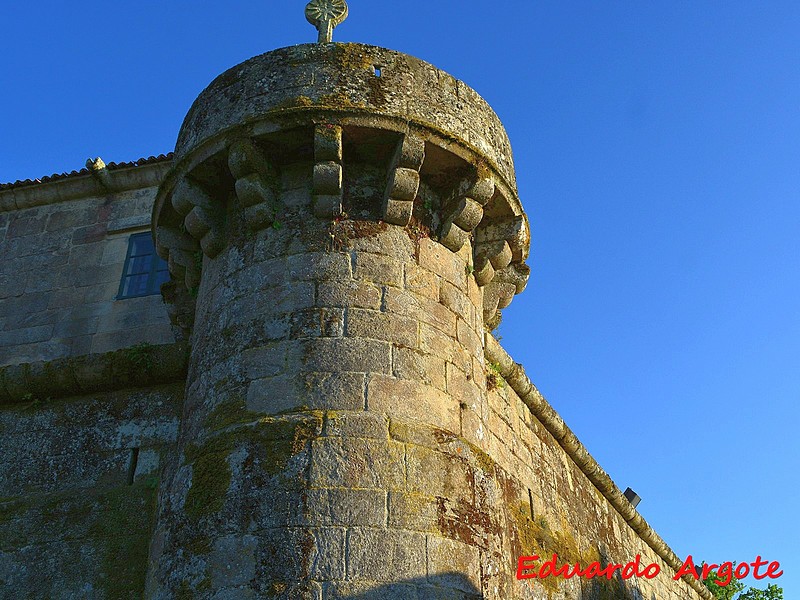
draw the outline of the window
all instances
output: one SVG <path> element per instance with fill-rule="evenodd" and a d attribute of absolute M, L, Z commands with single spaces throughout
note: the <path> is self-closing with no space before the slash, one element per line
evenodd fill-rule
<path fill-rule="evenodd" d="M 132 235 L 129 239 L 129 244 L 119 291 L 117 299 L 121 299 L 145 296 L 159 293 L 161 284 L 169 280 L 168 266 L 165 261 L 156 255 L 150 232 L 146 232 Z"/>

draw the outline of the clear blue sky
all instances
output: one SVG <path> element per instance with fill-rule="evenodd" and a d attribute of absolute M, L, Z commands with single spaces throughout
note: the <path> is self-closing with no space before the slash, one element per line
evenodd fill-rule
<path fill-rule="evenodd" d="M 712 562 L 753 560 L 757 554 L 783 562 L 787 574 L 779 580 L 789 598 L 800 596 L 798 502 L 800 382 L 800 4 L 796 1 L 553 1 L 485 2 L 452 0 L 391 2 L 350 0 L 351 18 L 336 31 L 336 40 L 377 44 L 419 56 L 465 81 L 487 99 L 505 123 L 514 147 L 520 193 L 533 225 L 532 277 L 527 291 L 506 310 L 503 343 L 622 489 L 630 485 L 643 497 L 640 511 L 681 557 L 689 553 Z M 135 3 L 13 2 L 3 8 L 4 28 L 0 41 L 0 182 L 80 168 L 90 155 L 119 162 L 169 151 L 192 100 L 219 72 L 255 54 L 316 38 L 303 16 L 304 1 L 158 2 L 143 0 Z"/>

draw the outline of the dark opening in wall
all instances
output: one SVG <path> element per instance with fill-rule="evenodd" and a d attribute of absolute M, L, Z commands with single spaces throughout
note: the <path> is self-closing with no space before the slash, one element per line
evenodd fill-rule
<path fill-rule="evenodd" d="M 532 521 L 535 520 L 535 514 L 534 510 L 532 497 L 532 493 L 530 489 L 528 489 L 529 502 L 530 510 L 530 517 Z"/>
<path fill-rule="evenodd" d="M 128 486 L 133 485 L 136 473 L 137 466 L 138 464 L 139 448 L 131 448 L 127 478 L 127 482 Z"/>

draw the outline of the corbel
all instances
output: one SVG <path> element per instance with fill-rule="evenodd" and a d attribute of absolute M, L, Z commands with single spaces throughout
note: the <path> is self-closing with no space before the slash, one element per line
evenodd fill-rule
<path fill-rule="evenodd" d="M 172 197 L 172 205 L 183 219 L 184 225 L 191 236 L 198 240 L 204 253 L 213 259 L 225 248 L 224 222 L 220 203 L 211 196 L 201 185 L 185 176 L 175 187 Z"/>
<path fill-rule="evenodd" d="M 91 175 L 106 191 L 111 192 L 115 191 L 110 173 L 104 161 L 99 157 L 93 159 L 91 158 L 87 159 L 85 164 Z"/>
<path fill-rule="evenodd" d="M 389 166 L 387 180 L 382 207 L 382 217 L 385 222 L 401 226 L 407 226 L 410 222 L 413 212 L 413 204 L 419 190 L 420 178 L 419 172 L 425 159 L 425 147 L 424 140 L 405 134 L 398 144 Z"/>
<path fill-rule="evenodd" d="M 313 173 L 313 210 L 315 215 L 320 218 L 331 219 L 341 216 L 343 211 L 342 203 L 343 199 L 343 168 L 342 129 L 339 125 L 327 124 L 316 124 L 314 135 L 314 155 L 315 163 Z"/>
<path fill-rule="evenodd" d="M 494 180 L 490 177 L 480 177 L 474 174 L 457 185 L 444 205 L 443 218 L 440 232 L 439 241 L 453 252 L 457 252 L 469 241 L 471 233 L 475 230 L 484 217 L 484 207 L 494 195 L 495 189 Z"/>
<path fill-rule="evenodd" d="M 475 233 L 474 266 L 474 273 L 476 281 L 480 286 L 488 285 L 494 278 L 497 272 L 507 268 L 512 262 L 523 263 L 528 257 L 530 242 L 530 232 L 527 217 L 523 214 L 490 222 L 482 225 Z"/>
<path fill-rule="evenodd" d="M 279 202 L 280 184 L 280 175 L 277 169 L 264 155 L 251 139 L 243 138 L 233 143 L 229 150 L 228 164 L 231 172 L 236 180 L 235 185 L 236 194 L 243 211 L 246 224 L 253 232 L 275 224 Z"/>

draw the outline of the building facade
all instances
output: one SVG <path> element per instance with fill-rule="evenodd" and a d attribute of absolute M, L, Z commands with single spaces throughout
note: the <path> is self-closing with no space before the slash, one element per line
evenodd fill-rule
<path fill-rule="evenodd" d="M 118 165 L 92 161 L 79 173 L 0 187 L 0 456 L 0 595 L 9 598 L 438 598 L 691 599 L 711 596 L 693 578 L 672 579 L 681 562 L 639 515 L 491 334 L 501 312 L 528 283 L 529 226 L 517 191 L 509 139 L 492 109 L 468 86 L 421 60 L 378 47 L 322 42 L 262 54 L 222 74 L 197 99 L 181 128 L 175 154 Z M 637 556 L 661 570 L 655 578 L 517 578 L 519 556 L 553 557 L 566 564 L 625 564 Z"/>

